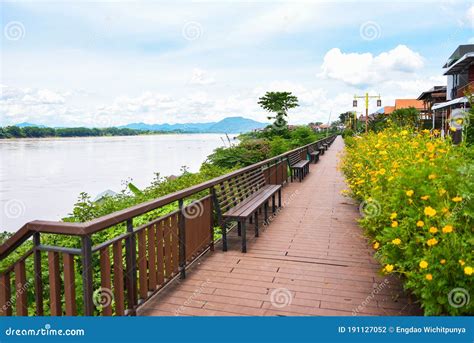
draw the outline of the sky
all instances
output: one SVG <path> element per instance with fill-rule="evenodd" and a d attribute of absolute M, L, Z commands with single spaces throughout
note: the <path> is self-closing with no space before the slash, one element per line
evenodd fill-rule
<path fill-rule="evenodd" d="M 458 45 L 474 43 L 474 3 L 470 1 L 393 1 L 361 2 L 357 1 L 215 1 L 211 0 L 179 1 L 0 1 L 1 10 L 0 83 L 0 126 L 24 122 L 54 126 L 76 126 L 105 127 L 135 122 L 158 123 L 211 122 L 231 116 L 241 116 L 265 122 L 267 114 L 256 103 L 267 91 L 289 91 L 298 97 L 300 106 L 289 111 L 289 123 L 296 124 L 337 119 L 339 113 L 352 109 L 352 99 L 355 94 L 381 94 L 383 105 L 392 105 L 395 98 L 416 98 L 421 92 L 434 86 L 447 84 L 441 67 Z M 377 109 L 375 99 L 370 105 L 371 112 Z M 363 112 L 363 101 L 359 101 L 358 111 Z"/>

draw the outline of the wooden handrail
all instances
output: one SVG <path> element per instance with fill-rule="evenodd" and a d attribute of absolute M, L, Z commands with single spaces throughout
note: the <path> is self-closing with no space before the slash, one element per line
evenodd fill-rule
<path fill-rule="evenodd" d="M 208 189 L 218 184 L 235 176 L 248 171 L 286 158 L 292 153 L 306 149 L 313 145 L 330 139 L 336 135 L 332 135 L 289 151 L 279 155 L 226 174 L 182 190 L 118 211 L 112 213 L 83 223 L 73 223 L 53 221 L 37 221 L 28 222 L 15 233 L 5 242 L 0 247 L 0 260 L 2 260 L 29 238 L 36 232 L 77 236 L 87 236 L 138 216 L 168 204 L 190 196 L 201 191 Z"/>

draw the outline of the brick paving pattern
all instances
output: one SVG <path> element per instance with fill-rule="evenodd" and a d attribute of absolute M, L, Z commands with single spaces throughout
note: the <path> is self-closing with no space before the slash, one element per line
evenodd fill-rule
<path fill-rule="evenodd" d="M 247 229 L 248 253 L 240 253 L 240 239 L 234 232 L 229 235 L 229 251 L 221 252 L 220 246 L 199 260 L 189 269 L 185 280 L 176 280 L 141 307 L 137 314 L 151 316 L 171 316 L 175 315 L 192 316 L 288 316 L 311 315 L 317 316 L 352 315 L 421 315 L 420 309 L 403 290 L 400 281 L 394 277 L 386 277 L 379 274 L 380 265 L 373 259 L 373 250 L 357 224 L 358 206 L 339 193 L 345 187 L 344 178 L 337 169 L 338 157 L 344 146 L 343 139 L 339 136 L 317 164 L 312 164 L 310 174 L 301 182 L 291 183 L 284 187 L 282 199 L 285 206 L 271 220 L 270 226 L 261 228 L 260 238 L 253 237 L 252 225 Z"/>

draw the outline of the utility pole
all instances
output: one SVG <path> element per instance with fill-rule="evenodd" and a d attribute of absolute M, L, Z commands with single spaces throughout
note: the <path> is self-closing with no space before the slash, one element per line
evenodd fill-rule
<path fill-rule="evenodd" d="M 369 102 L 369 98 L 376 98 L 377 100 L 377 107 L 380 107 L 381 105 L 381 98 L 380 94 L 377 96 L 372 96 L 367 93 L 364 93 L 366 94 L 362 96 L 354 95 L 353 106 L 353 107 L 357 107 L 357 99 L 365 99 L 366 114 L 365 121 L 366 125 L 365 130 L 367 134 L 368 131 L 368 116 Z"/>

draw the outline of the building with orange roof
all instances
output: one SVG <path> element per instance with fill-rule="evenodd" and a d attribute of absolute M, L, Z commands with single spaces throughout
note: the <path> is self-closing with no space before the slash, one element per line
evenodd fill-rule
<path fill-rule="evenodd" d="M 407 108 L 413 107 L 414 108 L 421 112 L 425 112 L 425 109 L 423 101 L 415 99 L 396 99 L 395 102 L 394 110 L 402 109 Z"/>

